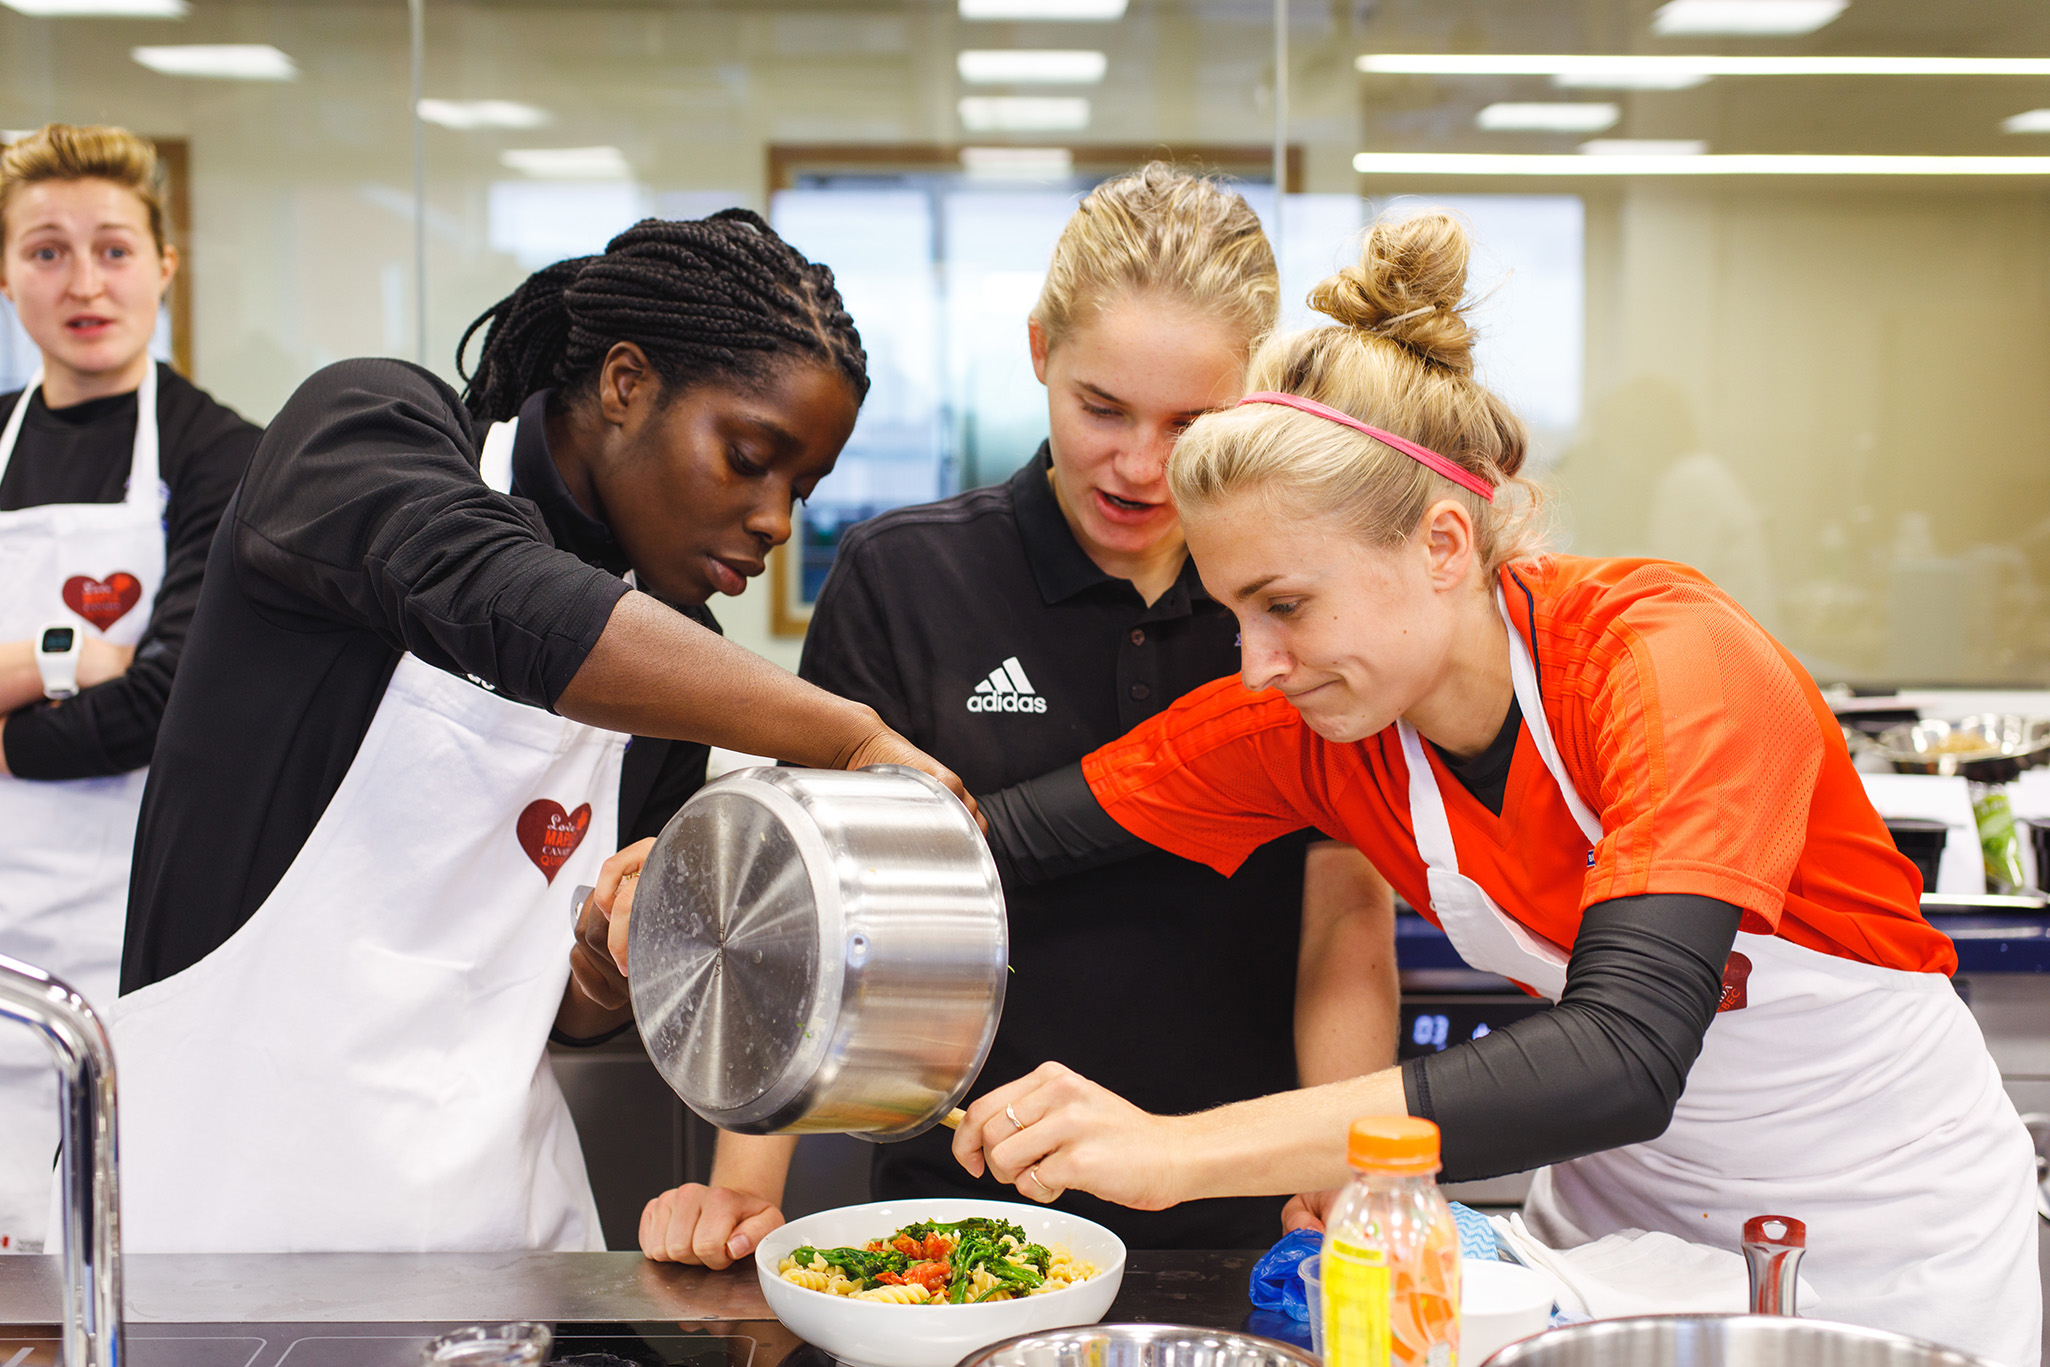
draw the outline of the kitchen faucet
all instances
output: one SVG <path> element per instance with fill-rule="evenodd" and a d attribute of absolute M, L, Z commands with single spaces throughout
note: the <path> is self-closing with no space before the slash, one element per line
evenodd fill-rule
<path fill-rule="evenodd" d="M 76 990 L 41 970 L 0 954 L 0 1018 L 21 1022 L 39 1032 L 50 1046 L 59 1072 L 62 1151 L 60 1229 L 65 1287 L 62 1347 L 65 1367 L 122 1367 L 125 1362 L 117 1173 L 115 1082 L 111 1046 L 99 1016 Z"/>

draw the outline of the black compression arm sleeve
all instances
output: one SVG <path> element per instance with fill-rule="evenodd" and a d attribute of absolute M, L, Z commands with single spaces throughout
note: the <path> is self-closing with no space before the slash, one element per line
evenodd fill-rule
<path fill-rule="evenodd" d="M 1078 763 L 977 798 L 977 805 L 989 822 L 988 841 L 1002 872 L 1027 884 L 1036 883 L 1122 861 L 1150 847 L 1111 818 L 1091 792 Z"/>
<path fill-rule="evenodd" d="M 1741 908 L 1693 894 L 1658 894 L 1610 900 L 1587 908 L 1570 958 L 1563 998 L 1555 1007 L 1480 1038 L 1401 1065 L 1410 1113 L 1435 1121 L 1441 1127 L 1444 1181 L 1470 1180 L 1529 1169 L 1655 1138 L 1665 1131 L 1720 1000 L 1722 973 L 1742 918 Z"/>

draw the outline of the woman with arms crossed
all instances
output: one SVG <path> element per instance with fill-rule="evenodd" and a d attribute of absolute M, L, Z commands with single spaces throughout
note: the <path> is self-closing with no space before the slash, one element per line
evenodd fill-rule
<path fill-rule="evenodd" d="M 130 1247 L 165 1251 L 597 1249 L 603 1244 L 575 1132 L 544 1053 L 551 1029 L 576 1042 L 627 1024 L 603 931 L 626 863 L 603 854 L 654 829 L 703 778 L 706 743 L 827 767 L 906 762 L 953 781 L 864 706 L 828 695 L 720 638 L 702 607 L 716 593 L 737 593 L 790 531 L 792 505 L 832 468 L 866 391 L 865 355 L 827 270 L 791 250 L 755 215 L 734 209 L 700 222 L 643 221 L 601 254 L 543 269 L 494 309 L 466 397 L 419 368 L 388 359 L 343 362 L 311 377 L 276 416 L 225 519 L 164 727 L 140 825 L 114 1042 L 122 1066 L 123 1228 Z M 598 884 L 587 905 L 572 980 L 572 889 Z"/>
<path fill-rule="evenodd" d="M 1201 588 L 1165 486 L 1166 455 L 1189 420 L 1236 400 L 1251 348 L 1274 322 L 1276 267 L 1256 217 L 1241 198 L 1204 179 L 1157 164 L 1096 187 L 1065 227 L 1028 329 L 1034 368 L 1048 391 L 1050 438 L 1009 482 L 870 520 L 848 534 L 811 621 L 801 674 L 821 686 L 872 705 L 894 726 L 985 792 L 1074 760 L 1236 665 L 1232 616 Z M 1390 891 L 1351 848 L 1291 833 L 1262 845 L 1231 878 L 1165 852 L 1032 887 L 1005 867 L 1013 966 L 1002 1023 L 983 1073 L 985 1087 L 1054 1057 L 1166 1111 L 1181 1112 L 1365 1072 L 1393 1061 L 1396 1016 Z M 642 1247 L 652 1257 L 725 1267 L 775 1226 L 794 1138 L 721 1135 L 711 1187 L 685 1186 L 649 1204 Z M 1062 1206 L 1107 1223 L 1135 1247 L 1263 1246 L 1279 1234 L 1278 1198 L 1200 1201 L 1165 1212 L 1133 1212 L 1075 1193 Z M 873 1150 L 875 1198 L 945 1195 L 1002 1199 L 1008 1188 L 961 1172 L 940 1130 Z"/>
<path fill-rule="evenodd" d="M 214 529 L 261 432 L 148 354 L 162 299 L 180 263 L 167 234 L 155 149 L 125 129 L 51 124 L 0 150 L 0 285 L 41 355 L 38 377 L 24 391 L 0 397 L 0 832 L 0 952 L 62 977 L 102 1010 L 116 994 L 133 832 L 162 712 L 183 650 Z M 45 1045 L 22 1030 L 0 1031 L 0 1251 L 40 1247 L 58 1134 L 55 1079 Z"/>
<path fill-rule="evenodd" d="M 1745 1217 L 1772 1211 L 1807 1221 L 1810 1277 L 1832 1318 L 1901 1331 L 2026 1367 L 2041 1353 L 2033 1153 L 1973 1019 L 1949 984 L 1954 950 L 1918 913 L 1918 880 L 1869 803 L 1830 712 L 1801 666 L 1714 586 L 1683 565 L 1536 555 L 1517 511 L 1523 424 L 1472 376 L 1471 334 L 1461 314 L 1468 244 L 1463 228 L 1441 213 L 1374 228 L 1362 260 L 1312 296 L 1340 325 L 1276 340 L 1257 357 L 1243 405 L 1198 421 L 1178 446 L 1168 474 L 1206 583 L 1243 625 L 1243 679 L 1215 683 L 1082 762 L 1091 799 L 1058 816 L 1074 851 L 1137 837 L 1228 871 L 1258 842 L 1308 821 L 1351 840 L 1445 930 L 1468 964 L 1526 984 L 1558 1005 L 1490 1035 L 1367 1077 L 1178 1118 L 1151 1115 L 1065 1068 L 1047 1066 L 978 1100 L 954 1143 L 958 1159 L 1033 1194 L 1076 1187 L 1148 1209 L 1203 1195 L 1328 1190 L 1344 1179 L 1346 1126 L 1362 1114 L 1419 1114 L 1441 1125 L 1448 1180 L 1539 1169 L 1526 1211 L 1538 1236 L 1564 1247 L 1635 1227 L 1735 1249 Z M 1295 1218 L 1314 1221 L 1324 1198 L 1306 1197 Z"/>

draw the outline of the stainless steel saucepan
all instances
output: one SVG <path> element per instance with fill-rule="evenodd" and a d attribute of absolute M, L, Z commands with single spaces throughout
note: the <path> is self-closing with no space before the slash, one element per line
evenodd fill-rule
<path fill-rule="evenodd" d="M 1000 1017 L 1008 968 L 1007 922 L 997 870 L 973 819 L 961 802 L 932 778 L 904 766 L 878 766 L 854 772 L 759 767 L 731 773 L 701 788 L 665 827 L 641 873 L 628 937 L 632 1004 L 648 1052 L 666 1081 L 696 1113 L 723 1129 L 744 1133 L 856 1132 L 880 1139 L 911 1138 L 942 1119 L 970 1087 L 986 1056 Z"/>
<path fill-rule="evenodd" d="M 1675 1315 L 1634 1317 L 1593 1322 L 1547 1331 L 1508 1346 L 1487 1359 L 1486 1367 L 1737 1367 L 1993 1367 L 1988 1360 L 1901 1335 L 1831 1322 L 1794 1318 L 1798 1263 L 1805 1246 L 1805 1227 L 1798 1219 L 1762 1215 L 1747 1221 L 1743 1246 L 1750 1271 L 1752 1310 L 1751 1315 Z"/>

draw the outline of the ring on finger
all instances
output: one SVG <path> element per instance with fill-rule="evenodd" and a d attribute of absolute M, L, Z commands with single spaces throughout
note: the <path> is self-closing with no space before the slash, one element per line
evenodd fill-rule
<path fill-rule="evenodd" d="M 1040 1179 L 1037 1174 L 1036 1165 L 1028 1169 L 1027 1175 L 1036 1187 L 1045 1194 L 1048 1199 L 1053 1199 L 1057 1194 Z"/>
<path fill-rule="evenodd" d="M 1018 1131 L 1026 1127 L 1016 1114 L 1011 1104 L 1007 1104 L 1004 1109 L 1004 1113 Z"/>

